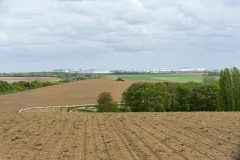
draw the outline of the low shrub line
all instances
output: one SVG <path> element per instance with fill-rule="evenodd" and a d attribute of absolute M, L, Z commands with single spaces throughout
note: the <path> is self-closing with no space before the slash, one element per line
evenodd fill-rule
<path fill-rule="evenodd" d="M 29 82 L 21 81 L 17 82 L 9 83 L 5 81 L 0 81 L 0 95 L 2 95 L 14 93 L 25 91 L 26 91 L 39 88 L 50 86 L 61 84 L 62 83 L 56 82 L 43 82 L 35 80 L 30 83 Z"/>

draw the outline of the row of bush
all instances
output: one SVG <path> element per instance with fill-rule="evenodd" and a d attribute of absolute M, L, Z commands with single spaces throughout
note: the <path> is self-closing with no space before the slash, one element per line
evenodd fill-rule
<path fill-rule="evenodd" d="M 133 83 L 127 90 L 123 92 L 122 97 L 126 107 L 130 107 L 133 112 L 151 112 L 174 111 L 217 111 L 217 105 L 218 83 L 214 82 L 206 84 L 200 83 L 191 82 L 187 83 L 178 83 L 166 82 L 162 83 L 160 82 L 156 83 L 143 82 L 139 83 Z"/>
<path fill-rule="evenodd" d="M 43 82 L 35 80 L 31 82 L 31 83 L 23 81 L 15 82 L 13 83 L 9 83 L 5 81 L 0 81 L 0 93 L 14 92 L 27 90 L 32 89 L 44 87 L 54 85 L 60 84 L 57 82 Z"/>
<path fill-rule="evenodd" d="M 107 79 L 107 77 L 103 74 L 85 74 L 73 73 L 55 72 L 41 72 L 37 73 L 12 73 L 8 74 L 4 73 L 5 74 L 0 74 L 0 77 L 50 77 L 61 78 L 61 81 L 59 82 L 67 82 L 78 81 L 88 79 Z"/>

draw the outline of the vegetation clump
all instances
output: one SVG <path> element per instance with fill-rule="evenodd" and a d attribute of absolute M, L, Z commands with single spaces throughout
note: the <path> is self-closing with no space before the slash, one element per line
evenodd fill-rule
<path fill-rule="evenodd" d="M 0 95 L 11 93 L 19 92 L 20 91 L 24 91 L 32 89 L 44 87 L 54 85 L 60 84 L 57 82 L 43 82 L 35 80 L 31 82 L 31 83 L 23 81 L 16 82 L 12 83 L 9 83 L 5 81 L 0 81 Z"/>
<path fill-rule="evenodd" d="M 113 99 L 110 92 L 103 92 L 99 94 L 99 99 L 97 101 L 99 106 L 98 107 L 98 112 L 117 112 L 119 110 L 118 107 L 118 103 L 114 101 L 113 100 Z"/>

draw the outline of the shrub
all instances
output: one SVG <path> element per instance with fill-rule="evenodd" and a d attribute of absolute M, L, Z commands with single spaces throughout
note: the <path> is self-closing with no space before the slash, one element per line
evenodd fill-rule
<path fill-rule="evenodd" d="M 3 86 L 2 88 L 2 92 L 6 92 L 6 90 Z"/>
<path fill-rule="evenodd" d="M 5 88 L 8 92 L 10 90 L 10 86 L 6 86 Z"/>
<path fill-rule="evenodd" d="M 125 112 L 132 112 L 132 111 L 130 107 L 126 107 L 125 110 Z"/>
<path fill-rule="evenodd" d="M 28 82 L 23 81 L 19 81 L 18 83 L 17 81 L 17 85 L 21 86 L 23 88 L 28 87 Z"/>
<path fill-rule="evenodd" d="M 44 88 L 46 86 L 51 86 L 52 84 L 53 83 L 46 81 L 48 82 L 43 82 L 43 83 Z"/>
<path fill-rule="evenodd" d="M 31 86 L 34 88 L 38 88 L 43 87 L 43 83 L 40 81 L 35 80 L 31 82 Z"/>
<path fill-rule="evenodd" d="M 117 102 L 113 102 L 113 99 L 110 92 L 103 92 L 99 94 L 98 105 L 99 103 L 98 112 L 117 112 L 118 110 L 118 104 Z"/>
<path fill-rule="evenodd" d="M 22 87 L 18 86 L 16 86 L 16 89 L 21 91 L 24 90 Z"/>

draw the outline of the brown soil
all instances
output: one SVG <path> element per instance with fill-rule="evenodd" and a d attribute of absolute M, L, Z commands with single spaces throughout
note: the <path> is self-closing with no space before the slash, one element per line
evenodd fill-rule
<path fill-rule="evenodd" d="M 1 80 L 4 81 L 8 81 L 6 82 L 11 83 L 21 81 L 29 82 L 29 77 L 0 77 L 0 82 Z M 37 80 L 39 80 L 43 82 L 50 81 L 58 81 L 62 80 L 60 78 L 44 77 L 30 77 L 30 81 Z"/>
<path fill-rule="evenodd" d="M 170 75 L 181 75 L 194 76 L 201 76 L 205 73 L 180 73 L 178 74 L 167 74 Z"/>
<path fill-rule="evenodd" d="M 122 113 L 82 113 L 52 112 L 41 113 L 33 112 L 11 113 L 0 113 L 0 160 L 15 159 L 21 160 L 24 159 L 65 159 L 88 160 L 112 159 L 116 160 L 121 159 L 126 159 L 177 160 L 220 159 L 235 160 L 239 158 L 239 147 L 240 139 L 239 132 L 240 128 L 239 113 L 200 112 L 196 113 Z"/>
<path fill-rule="evenodd" d="M 121 95 L 132 83 L 137 82 L 143 82 L 138 80 L 117 81 L 110 79 L 93 79 L 91 80 L 86 80 L 58 85 L 41 88 L 23 92 L 21 92 L 5 95 L 0 96 L 0 112 L 16 112 L 21 109 L 29 108 L 34 107 L 57 106 L 77 105 L 88 104 L 97 104 L 98 95 L 102 92 L 110 92 L 112 95 L 115 101 L 121 102 Z M 149 82 L 154 82 L 153 80 Z"/>

